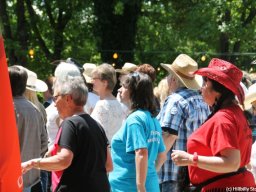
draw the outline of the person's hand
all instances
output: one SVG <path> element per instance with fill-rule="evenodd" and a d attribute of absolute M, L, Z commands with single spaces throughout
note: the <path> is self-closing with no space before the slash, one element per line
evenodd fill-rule
<path fill-rule="evenodd" d="M 33 160 L 31 160 L 21 163 L 21 166 L 22 174 L 24 174 L 28 171 L 33 168 L 33 164 L 34 164 Z"/>
<path fill-rule="evenodd" d="M 193 162 L 193 155 L 190 154 L 184 151 L 177 150 L 173 150 L 172 154 L 171 155 L 173 161 L 175 165 L 180 166 L 187 166 L 192 164 Z"/>

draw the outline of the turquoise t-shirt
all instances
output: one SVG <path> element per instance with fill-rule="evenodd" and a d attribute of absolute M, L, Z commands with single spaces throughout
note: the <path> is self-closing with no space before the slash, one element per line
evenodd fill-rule
<path fill-rule="evenodd" d="M 112 192 L 130 192 L 137 191 L 136 183 L 136 179 L 135 150 L 143 148 L 147 148 L 148 152 L 148 168 L 146 182 L 146 192 L 156 192 L 160 191 L 159 188 L 158 178 L 155 167 L 155 160 L 157 159 L 158 153 L 163 152 L 165 149 L 164 143 L 162 137 L 162 131 L 159 122 L 154 118 L 152 118 L 150 112 L 142 110 L 137 110 L 128 116 L 128 117 L 121 129 L 113 136 L 112 141 L 111 148 L 111 152 L 114 168 L 112 172 L 110 172 L 109 177 Z"/>

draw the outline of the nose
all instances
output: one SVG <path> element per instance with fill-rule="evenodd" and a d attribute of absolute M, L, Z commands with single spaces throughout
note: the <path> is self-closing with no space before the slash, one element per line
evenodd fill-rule
<path fill-rule="evenodd" d="M 58 107 L 56 105 L 56 102 L 54 102 L 54 107 Z"/>

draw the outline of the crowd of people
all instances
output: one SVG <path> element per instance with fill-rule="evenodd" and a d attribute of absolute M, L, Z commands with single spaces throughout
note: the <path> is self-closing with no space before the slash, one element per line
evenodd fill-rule
<path fill-rule="evenodd" d="M 99 65 L 86 63 L 81 67 L 71 60 L 60 61 L 55 70 L 54 75 L 49 77 L 44 81 L 38 79 L 36 73 L 19 65 L 9 66 L 9 73 L 19 136 L 24 192 L 109 192 L 142 192 L 227 191 L 227 187 L 234 191 L 239 188 L 251 190 L 256 190 L 256 142 L 253 136 L 256 123 L 256 86 L 248 74 L 242 71 L 233 64 L 218 58 L 213 58 L 205 68 L 198 68 L 198 63 L 186 54 L 180 54 L 169 64 L 160 64 L 166 71 L 168 75 L 155 86 L 156 70 L 149 64 L 136 65 L 132 63 L 125 63 L 122 69 L 115 69 L 109 64 L 104 63 Z M 44 103 L 40 103 L 37 97 L 37 92 L 42 92 L 44 97 Z M 118 82 L 120 86 L 117 95 L 113 95 L 113 91 Z"/>

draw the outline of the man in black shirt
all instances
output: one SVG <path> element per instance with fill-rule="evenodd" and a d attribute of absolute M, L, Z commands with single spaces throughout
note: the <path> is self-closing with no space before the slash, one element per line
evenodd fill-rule
<path fill-rule="evenodd" d="M 54 92 L 53 101 L 54 101 L 60 116 L 63 121 L 58 132 L 53 149 L 51 149 L 51 157 L 35 159 L 22 163 L 22 167 L 24 172 L 28 171 L 29 169 L 34 168 L 52 171 L 52 183 L 53 191 L 83 191 L 106 192 L 110 191 L 107 173 L 113 169 L 110 153 L 108 146 L 109 144 L 104 131 L 102 127 L 94 120 L 89 115 L 84 112 L 84 106 L 86 102 L 88 92 L 83 80 L 81 77 L 68 77 L 65 81 L 57 79 L 54 85 Z"/>

